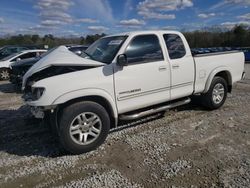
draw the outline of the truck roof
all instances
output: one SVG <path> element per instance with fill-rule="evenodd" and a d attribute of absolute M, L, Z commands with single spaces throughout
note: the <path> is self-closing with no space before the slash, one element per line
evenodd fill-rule
<path fill-rule="evenodd" d="M 145 31 L 135 31 L 120 33 L 106 36 L 106 37 L 117 36 L 124 36 L 137 35 L 150 34 L 154 33 L 155 34 L 172 33 L 180 34 L 180 32 L 179 31 L 167 30 L 149 30 Z"/>

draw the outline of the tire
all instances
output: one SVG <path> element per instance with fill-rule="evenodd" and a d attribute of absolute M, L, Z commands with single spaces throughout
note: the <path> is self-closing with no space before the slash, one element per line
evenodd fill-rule
<path fill-rule="evenodd" d="M 207 109 L 214 110 L 220 108 L 224 104 L 227 97 L 228 90 L 228 86 L 227 83 L 224 78 L 220 77 L 215 77 L 212 81 L 211 85 L 207 93 L 205 94 L 201 97 L 201 101 L 204 107 L 209 108 Z"/>
<path fill-rule="evenodd" d="M 0 69 L 0 80 L 9 80 L 10 76 L 9 71 L 7 68 L 2 68 L 4 69 Z"/>
<path fill-rule="evenodd" d="M 80 154 L 88 152 L 94 150 L 104 142 L 109 132 L 110 126 L 110 119 L 108 114 L 104 107 L 94 102 L 87 101 L 85 102 L 81 102 L 73 104 L 63 109 L 61 114 L 59 118 L 59 138 L 61 143 L 65 150 L 72 154 Z"/>

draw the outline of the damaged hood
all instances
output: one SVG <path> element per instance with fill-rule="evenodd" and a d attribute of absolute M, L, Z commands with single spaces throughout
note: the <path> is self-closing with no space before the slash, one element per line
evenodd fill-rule
<path fill-rule="evenodd" d="M 23 86 L 24 86 L 28 78 L 34 74 L 48 68 L 52 66 L 75 66 L 94 67 L 103 66 L 106 64 L 89 59 L 83 58 L 79 56 L 68 50 L 68 48 L 64 46 L 60 46 L 50 53 L 41 59 L 30 68 L 28 72 L 24 75 L 23 80 Z"/>

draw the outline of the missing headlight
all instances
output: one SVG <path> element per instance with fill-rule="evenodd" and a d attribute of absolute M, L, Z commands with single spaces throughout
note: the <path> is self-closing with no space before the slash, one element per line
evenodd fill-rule
<path fill-rule="evenodd" d="M 45 90 L 45 88 L 32 88 L 32 100 L 34 101 L 39 100 L 42 96 Z"/>

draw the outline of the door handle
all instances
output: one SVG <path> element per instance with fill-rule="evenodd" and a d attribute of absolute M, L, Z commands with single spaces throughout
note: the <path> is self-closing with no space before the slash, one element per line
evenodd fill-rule
<path fill-rule="evenodd" d="M 159 71 L 163 71 L 167 70 L 167 67 L 165 66 L 160 66 L 159 69 Z"/>
<path fill-rule="evenodd" d="M 177 64 L 173 65 L 172 66 L 173 69 L 178 69 L 180 66 Z"/>

